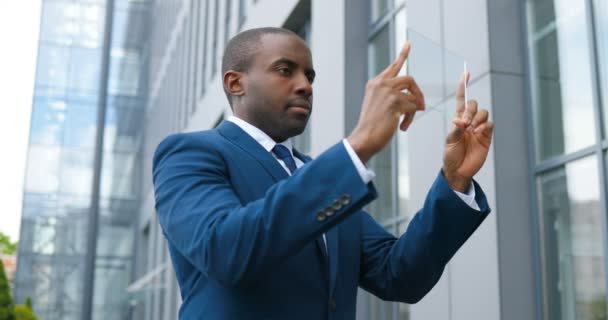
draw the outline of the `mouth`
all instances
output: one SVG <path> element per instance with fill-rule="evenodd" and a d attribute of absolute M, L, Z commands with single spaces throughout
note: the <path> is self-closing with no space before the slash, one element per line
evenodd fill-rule
<path fill-rule="evenodd" d="M 295 101 L 288 104 L 287 109 L 293 109 L 294 111 L 310 113 L 311 111 L 311 105 L 308 101 L 302 100 L 297 100 L 299 101 Z"/>

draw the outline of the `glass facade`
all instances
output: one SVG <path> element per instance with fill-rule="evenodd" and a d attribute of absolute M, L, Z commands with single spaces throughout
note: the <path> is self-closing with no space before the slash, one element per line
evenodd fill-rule
<path fill-rule="evenodd" d="M 603 1 L 528 0 L 526 4 L 528 21 L 527 25 L 529 45 L 532 129 L 534 136 L 535 153 L 534 157 L 535 187 L 537 194 L 542 285 L 542 317 L 547 320 L 594 319 L 606 319 L 606 195 L 605 191 L 606 171 L 606 124 L 605 110 L 606 104 L 606 62 L 608 58 L 605 38 L 607 7 Z"/>
<path fill-rule="evenodd" d="M 34 310 L 43 319 L 126 319 L 130 313 L 125 288 L 130 283 L 133 248 L 133 230 L 139 204 L 140 160 L 145 83 L 143 79 L 147 1 L 118 0 L 110 1 L 78 1 L 44 0 L 42 8 L 39 45 L 23 207 L 22 230 L 18 255 L 20 260 L 15 281 L 15 299 L 21 303 L 28 297 L 32 297 Z M 86 276 L 87 256 L 91 231 L 97 234 L 93 279 Z M 92 297 L 82 293 L 87 282 L 94 282 Z M 106 8 L 112 8 L 112 25 L 106 25 Z M 96 158 L 101 161 L 99 180 L 95 180 Z M 90 316 L 82 313 L 88 302 L 93 306 Z M 99 223 L 91 230 L 90 221 L 95 214 Z M 105 110 L 105 121 L 99 121 L 100 107 Z M 95 136 L 103 131 L 103 147 Z M 106 34 L 112 37 L 107 47 L 103 46 Z M 107 65 L 103 58 L 106 48 L 108 53 Z"/>

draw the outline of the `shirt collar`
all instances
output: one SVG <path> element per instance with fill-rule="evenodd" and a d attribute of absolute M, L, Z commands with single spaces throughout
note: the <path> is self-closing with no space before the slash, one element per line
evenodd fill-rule
<path fill-rule="evenodd" d="M 235 124 L 245 131 L 249 135 L 260 144 L 263 148 L 269 152 L 271 152 L 274 147 L 277 143 L 263 131 L 248 122 L 233 115 L 226 120 L 231 122 Z M 291 138 L 279 143 L 284 146 L 289 150 L 293 158 L 292 143 Z"/>

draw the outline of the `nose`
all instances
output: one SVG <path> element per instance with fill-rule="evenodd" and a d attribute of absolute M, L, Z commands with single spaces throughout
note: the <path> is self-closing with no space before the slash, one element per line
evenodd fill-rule
<path fill-rule="evenodd" d="M 300 73 L 297 78 L 296 80 L 296 84 L 295 88 L 296 94 L 309 98 L 312 94 L 313 88 L 312 90 L 312 85 L 308 78 L 304 73 Z"/>

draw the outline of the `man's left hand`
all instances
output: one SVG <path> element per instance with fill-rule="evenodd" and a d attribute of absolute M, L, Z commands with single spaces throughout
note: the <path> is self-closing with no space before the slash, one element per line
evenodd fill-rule
<path fill-rule="evenodd" d="M 489 115 L 487 110 L 482 109 L 478 110 L 478 105 L 476 101 L 472 100 L 468 101 L 465 107 L 465 82 L 468 81 L 469 75 L 467 72 L 461 78 L 456 97 L 457 102 L 456 115 L 453 121 L 453 127 L 446 140 L 446 144 L 444 155 L 443 173 L 447 181 L 451 188 L 457 191 L 465 193 L 468 189 L 472 178 L 481 168 L 487 157 L 491 143 L 494 123 L 488 121 Z"/>

